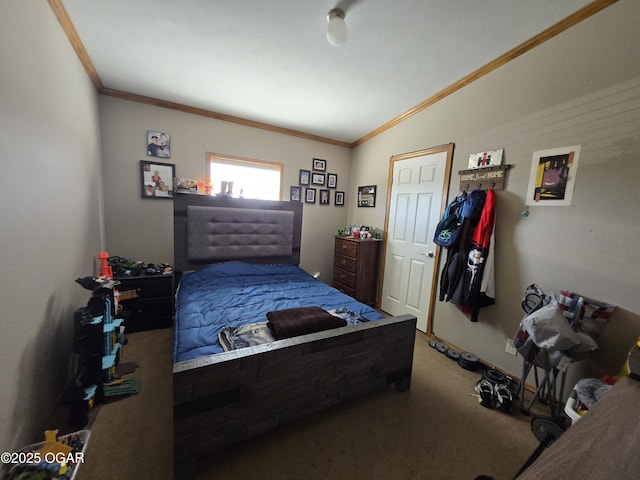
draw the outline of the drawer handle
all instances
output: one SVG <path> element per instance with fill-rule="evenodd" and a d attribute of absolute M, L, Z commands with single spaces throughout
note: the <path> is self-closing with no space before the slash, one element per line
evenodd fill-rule
<path fill-rule="evenodd" d="M 342 249 L 346 249 L 349 247 L 346 245 L 342 245 Z"/>
<path fill-rule="evenodd" d="M 341 262 L 342 265 L 345 265 L 346 263 L 345 259 L 344 261 L 343 259 Z"/>

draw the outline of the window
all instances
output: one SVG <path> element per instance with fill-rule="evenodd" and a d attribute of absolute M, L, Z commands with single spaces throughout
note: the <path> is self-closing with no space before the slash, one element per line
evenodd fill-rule
<path fill-rule="evenodd" d="M 211 193 L 215 195 L 225 195 L 255 199 L 281 200 L 281 192 L 283 164 L 276 162 L 270 162 L 212 153 L 207 152 L 208 174 L 208 184 L 212 186 Z"/>

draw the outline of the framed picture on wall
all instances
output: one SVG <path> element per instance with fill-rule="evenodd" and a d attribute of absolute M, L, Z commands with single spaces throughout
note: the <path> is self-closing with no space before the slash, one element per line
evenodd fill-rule
<path fill-rule="evenodd" d="M 314 188 L 306 188 L 305 197 L 305 202 L 308 203 L 315 203 L 316 201 L 316 189 Z"/>
<path fill-rule="evenodd" d="M 313 172 L 312 174 L 312 178 L 311 183 L 314 185 L 324 185 L 325 183 L 325 175 L 326 174 Z"/>
<path fill-rule="evenodd" d="M 337 174 L 330 173 L 328 174 L 327 175 L 327 187 L 330 188 L 336 188 L 337 186 Z"/>
<path fill-rule="evenodd" d="M 326 189 L 321 189 L 320 192 L 320 197 L 319 204 L 322 205 L 329 205 L 330 203 L 330 191 Z"/>
<path fill-rule="evenodd" d="M 143 198 L 172 198 L 173 194 L 173 184 L 175 176 L 175 165 L 173 164 L 140 160 L 141 194 Z"/>
<path fill-rule="evenodd" d="M 322 172 L 326 171 L 326 160 L 315 158 L 313 158 L 312 169 L 316 171 L 322 171 Z"/>
<path fill-rule="evenodd" d="M 534 152 L 531 166 L 529 182 L 526 200 L 526 205 L 537 206 L 570 206 L 574 188 L 581 145 L 544 150 Z"/>
<path fill-rule="evenodd" d="M 147 131 L 147 152 L 148 156 L 163 158 L 170 158 L 171 140 L 171 135 L 167 133 L 152 131 Z"/>
<path fill-rule="evenodd" d="M 358 187 L 358 207 L 375 207 L 376 193 L 376 185 L 370 185 L 368 186 L 362 186 Z"/>
<path fill-rule="evenodd" d="M 297 202 L 301 201 L 301 192 L 302 188 L 298 186 L 291 186 L 290 189 L 290 201 L 297 201 Z"/>
<path fill-rule="evenodd" d="M 301 169 L 299 171 L 299 185 L 304 186 L 310 185 L 310 171 Z"/>
<path fill-rule="evenodd" d="M 335 199 L 334 204 L 337 206 L 344 206 L 344 192 L 340 191 L 335 191 Z"/>

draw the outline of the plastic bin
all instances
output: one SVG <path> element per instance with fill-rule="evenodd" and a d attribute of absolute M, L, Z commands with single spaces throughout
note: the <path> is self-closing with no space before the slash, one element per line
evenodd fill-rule
<path fill-rule="evenodd" d="M 77 442 L 81 444 L 80 448 L 74 448 L 70 455 L 80 461 L 77 463 L 67 462 L 67 473 L 58 477 L 53 473 L 46 478 L 53 479 L 59 478 L 64 479 L 75 480 L 80 467 L 83 463 L 90 436 L 90 430 L 81 430 L 57 437 L 58 443 L 72 446 Z M 3 480 L 15 480 L 25 468 L 34 464 L 26 463 L 17 463 L 13 462 L 3 464 L 2 477 Z M 23 447 L 17 451 L 14 460 L 29 459 L 40 458 L 36 456 L 29 456 L 30 453 L 38 453 L 44 447 L 46 442 L 40 442 Z M 44 462 L 48 465 L 53 465 L 53 463 Z M 27 454 L 23 456 L 18 455 L 22 453 Z M 50 455 L 45 455 L 44 459 Z"/>
<path fill-rule="evenodd" d="M 577 410 L 581 407 L 579 400 L 578 400 L 576 391 L 573 389 L 570 395 L 565 404 L 564 409 L 565 414 L 570 418 L 572 425 L 576 423 L 584 414 L 584 410 Z"/>

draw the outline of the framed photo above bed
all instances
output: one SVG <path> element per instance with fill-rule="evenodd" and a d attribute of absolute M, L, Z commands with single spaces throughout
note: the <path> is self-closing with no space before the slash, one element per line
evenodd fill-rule
<path fill-rule="evenodd" d="M 326 174 L 313 172 L 312 174 L 312 178 L 311 183 L 314 185 L 324 185 L 325 183 L 325 175 Z"/>
<path fill-rule="evenodd" d="M 141 194 L 142 198 L 173 198 L 173 183 L 175 176 L 175 165 L 173 164 L 140 160 Z"/>
<path fill-rule="evenodd" d="M 164 158 L 170 158 L 171 138 L 170 134 L 156 131 L 147 131 L 147 152 L 148 156 Z"/>
<path fill-rule="evenodd" d="M 299 185 L 302 186 L 306 186 L 310 185 L 310 172 L 311 171 L 307 170 L 300 169 L 299 174 Z"/>
<path fill-rule="evenodd" d="M 294 201 L 298 202 L 301 201 L 301 192 L 302 188 L 298 186 L 291 186 L 290 189 L 290 201 Z"/>
<path fill-rule="evenodd" d="M 313 158 L 312 170 L 316 171 L 320 171 L 322 172 L 326 171 L 326 160 L 315 158 Z"/>
<path fill-rule="evenodd" d="M 344 206 L 344 192 L 340 191 L 335 191 L 335 199 L 334 204 L 337 206 Z"/>

